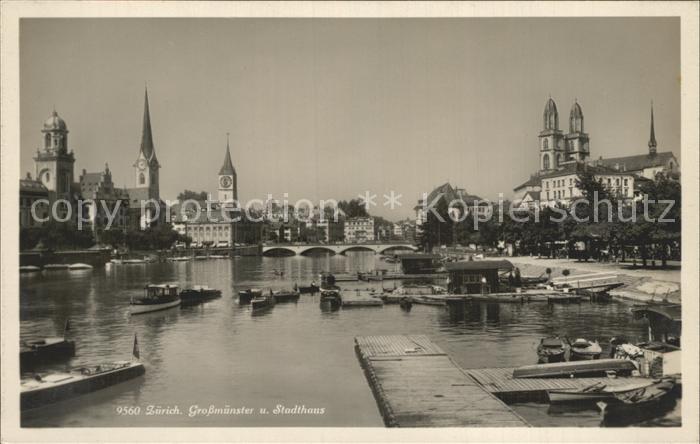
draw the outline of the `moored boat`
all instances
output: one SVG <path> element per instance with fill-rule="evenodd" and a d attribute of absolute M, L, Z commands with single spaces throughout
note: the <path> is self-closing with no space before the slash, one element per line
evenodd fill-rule
<path fill-rule="evenodd" d="M 298 291 L 288 290 L 277 290 L 272 292 L 272 296 L 274 299 L 275 303 L 288 302 L 294 302 L 298 301 L 300 294 Z"/>
<path fill-rule="evenodd" d="M 432 296 L 426 295 L 420 296 L 412 296 L 411 300 L 415 304 L 421 305 L 442 306 L 446 306 L 446 300 L 443 298 L 437 298 Z"/>
<path fill-rule="evenodd" d="M 270 309 L 274 306 L 275 302 L 274 298 L 271 293 L 267 295 L 262 295 L 254 297 L 250 302 L 251 307 L 253 312 L 259 312 Z"/>
<path fill-rule="evenodd" d="M 41 271 L 41 268 L 36 266 L 30 266 L 32 265 L 28 266 L 20 266 L 19 268 L 19 272 L 22 273 L 28 273 L 37 272 Z"/>
<path fill-rule="evenodd" d="M 181 305 L 181 300 L 178 293 L 178 287 L 174 285 L 161 284 L 163 285 L 147 285 L 144 290 L 145 296 L 138 298 L 133 298 L 130 302 L 130 311 L 132 315 L 163 310 L 175 307 Z"/>
<path fill-rule="evenodd" d="M 82 263 L 76 263 L 68 266 L 69 271 L 70 270 L 88 270 L 93 269 L 93 266 L 88 264 Z"/>
<path fill-rule="evenodd" d="M 513 374 L 513 378 L 546 378 L 577 377 L 602 377 L 607 376 L 610 372 L 614 372 L 618 376 L 626 376 L 637 370 L 637 366 L 633 361 L 622 359 L 599 359 L 597 360 L 591 360 L 540 364 L 524 366 L 514 369 Z"/>
<path fill-rule="evenodd" d="M 400 308 L 406 311 L 411 311 L 412 305 L 413 305 L 412 298 L 410 297 L 403 297 L 399 302 Z"/>
<path fill-rule="evenodd" d="M 181 306 L 189 306 L 204 302 L 221 297 L 221 291 L 204 286 L 197 285 L 189 289 L 184 289 L 180 292 Z"/>
<path fill-rule="evenodd" d="M 297 287 L 297 291 L 301 294 L 314 294 L 320 291 L 320 287 L 313 282 L 308 286 L 301 286 Z"/>
<path fill-rule="evenodd" d="M 66 372 L 58 372 L 41 375 L 36 373 L 33 378 L 26 378 L 21 381 L 20 396 L 20 407 L 22 411 L 37 408 L 86 394 L 136 378 L 145 373 L 145 367 L 140 362 L 130 361 L 118 361 L 79 368 Z M 135 336 L 133 353 L 135 358 L 139 358 L 138 343 Z"/>
<path fill-rule="evenodd" d="M 550 337 L 546 338 L 542 338 L 537 348 L 538 362 L 543 363 L 561 362 L 565 360 L 566 345 L 562 339 L 558 337 Z"/>
<path fill-rule="evenodd" d="M 25 341 L 20 344 L 20 371 L 29 371 L 39 364 L 69 359 L 75 355 L 75 342 L 64 337 L 50 337 L 41 339 L 29 341 Z"/>
<path fill-rule="evenodd" d="M 244 304 L 249 304 L 253 298 L 258 297 L 262 295 L 262 290 L 255 288 L 250 288 L 248 289 L 239 291 L 239 304 L 243 305 Z"/>
<path fill-rule="evenodd" d="M 570 361 L 583 360 L 598 360 L 602 352 L 602 348 L 597 341 L 589 341 L 582 338 L 578 338 L 572 343 L 570 343 Z"/>
<path fill-rule="evenodd" d="M 600 401 L 601 400 L 614 398 L 613 394 L 609 391 L 605 391 L 606 385 L 601 382 L 598 382 L 580 390 L 548 390 L 547 392 L 550 403 L 560 403 L 571 402 L 576 403 Z"/>

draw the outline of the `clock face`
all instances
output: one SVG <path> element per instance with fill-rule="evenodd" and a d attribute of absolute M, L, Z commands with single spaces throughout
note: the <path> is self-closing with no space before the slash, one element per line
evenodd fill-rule
<path fill-rule="evenodd" d="M 138 161 L 138 168 L 143 170 L 144 169 L 146 168 L 146 164 L 147 165 L 145 160 L 142 159 Z"/>
<path fill-rule="evenodd" d="M 222 188 L 227 188 L 231 186 L 232 182 L 231 177 L 227 176 L 224 176 L 220 178 L 220 184 Z"/>

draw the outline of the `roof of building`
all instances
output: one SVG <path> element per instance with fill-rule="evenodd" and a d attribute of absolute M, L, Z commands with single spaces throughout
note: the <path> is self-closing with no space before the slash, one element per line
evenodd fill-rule
<path fill-rule="evenodd" d="M 618 169 L 623 172 L 630 172 L 639 171 L 648 168 L 658 167 L 667 165 L 668 161 L 675 158 L 673 152 L 668 151 L 666 152 L 659 152 L 654 155 L 646 154 L 600 159 L 589 161 L 595 165 L 605 166 L 609 168 Z"/>
<path fill-rule="evenodd" d="M 513 189 L 516 191 L 529 186 L 535 186 L 539 185 L 541 181 L 541 177 L 536 175 L 533 175 L 526 181 L 520 185 Z"/>
<path fill-rule="evenodd" d="M 27 193 L 44 194 L 48 195 L 48 189 L 40 181 L 32 179 L 20 179 L 20 193 Z"/>
<path fill-rule="evenodd" d="M 455 188 L 448 182 L 447 182 L 437 187 L 427 196 L 426 200 L 428 204 L 432 203 L 441 193 L 443 198 L 446 202 L 461 201 L 468 205 L 471 205 L 476 202 L 480 202 L 486 203 L 480 196 L 469 194 L 465 189 L 459 188 Z M 419 202 L 420 204 L 423 200 L 421 198 Z"/>
<path fill-rule="evenodd" d="M 235 175 L 236 173 L 235 169 L 233 165 L 230 153 L 229 143 L 227 134 L 227 141 L 226 152 L 224 162 L 219 172 L 219 175 Z"/>
<path fill-rule="evenodd" d="M 529 190 L 531 191 L 527 191 L 523 197 L 523 199 L 524 201 L 527 196 L 530 196 L 532 200 L 537 201 L 541 200 L 540 199 L 541 192 L 539 191 Z"/>
<path fill-rule="evenodd" d="M 468 261 L 454 262 L 445 264 L 445 268 L 449 271 L 474 270 L 510 270 L 514 268 L 511 262 L 504 260 L 480 260 L 478 261 Z"/>

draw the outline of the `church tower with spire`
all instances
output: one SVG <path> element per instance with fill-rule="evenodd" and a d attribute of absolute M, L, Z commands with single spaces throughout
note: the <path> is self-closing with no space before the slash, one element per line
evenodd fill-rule
<path fill-rule="evenodd" d="M 227 140 L 226 151 L 224 161 L 218 175 L 218 201 L 222 203 L 225 202 L 238 201 L 237 186 L 237 175 L 231 159 L 229 140 L 229 136 L 227 132 Z"/>
<path fill-rule="evenodd" d="M 651 107 L 650 130 L 650 136 L 648 144 L 649 152 L 649 156 L 655 156 L 657 152 L 657 143 L 655 137 L 654 120 L 653 105 L 652 101 Z"/>
<path fill-rule="evenodd" d="M 149 106 L 148 93 L 146 88 L 145 93 L 141 143 L 137 158 L 133 166 L 135 175 L 135 184 L 134 188 L 143 190 L 148 199 L 153 199 L 157 200 L 160 198 L 159 191 L 159 173 L 160 165 L 156 157 L 152 134 Z"/>

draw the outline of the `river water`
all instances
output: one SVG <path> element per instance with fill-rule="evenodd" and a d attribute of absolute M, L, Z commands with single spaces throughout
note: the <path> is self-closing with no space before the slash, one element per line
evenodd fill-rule
<path fill-rule="evenodd" d="M 353 339 L 356 335 L 425 334 L 443 348 L 463 367 L 510 367 L 536 363 L 536 347 L 541 337 L 554 334 L 598 339 L 603 345 L 612 337 L 622 335 L 632 340 L 645 340 L 646 326 L 630 317 L 628 305 L 622 303 L 566 305 L 528 304 L 475 305 L 464 313 L 452 313 L 444 307 L 414 305 L 412 312 L 403 312 L 397 305 L 326 312 L 320 309 L 318 296 L 302 295 L 298 303 L 280 304 L 262 315 L 251 316 L 250 307 L 238 305 L 237 291 L 249 287 L 291 288 L 295 282 L 307 286 L 322 271 L 351 272 L 394 267 L 380 262 L 372 253 L 356 252 L 346 256 L 290 257 L 281 258 L 251 257 L 140 265 L 112 265 L 89 271 L 50 271 L 21 277 L 20 320 L 22 340 L 61 334 L 66 319 L 70 319 L 69 337 L 76 341 L 76 356 L 69 362 L 48 367 L 56 369 L 131 358 L 134 335 L 138 335 L 141 359 L 146 368 L 146 376 L 95 393 L 23 414 L 22 422 L 25 427 L 170 426 L 384 426 L 376 404 L 356 356 Z M 223 290 L 223 297 L 202 305 L 134 316 L 128 315 L 128 303 L 147 283 L 175 283 L 183 287 L 200 284 Z M 600 419 L 596 410 L 553 412 L 544 404 L 521 404 L 513 407 L 532 424 L 542 426 L 600 426 Z M 201 415 L 188 416 L 193 405 L 206 410 L 210 407 L 253 409 L 253 414 Z M 680 425 L 680 403 L 668 415 L 639 425 Z M 180 415 L 148 415 L 148 409 L 178 407 Z M 364 289 L 372 284 L 350 284 Z"/>

